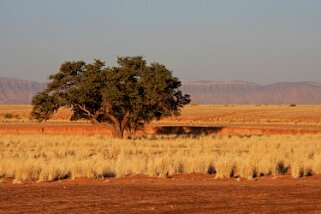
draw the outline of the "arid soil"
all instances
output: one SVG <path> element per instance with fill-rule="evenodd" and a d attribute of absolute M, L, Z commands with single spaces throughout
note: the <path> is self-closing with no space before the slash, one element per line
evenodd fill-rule
<path fill-rule="evenodd" d="M 167 118 L 160 121 L 153 121 L 143 132 L 149 134 L 232 134 L 316 134 L 321 133 L 321 106 L 298 106 L 294 107 L 286 106 L 266 106 L 240 105 L 236 106 L 230 105 L 226 106 L 214 105 L 191 105 L 182 109 L 182 115 L 178 117 Z M 72 122 L 68 121 L 72 113 L 67 109 L 60 109 L 49 122 L 39 123 L 29 119 L 32 106 L 28 105 L 0 105 L 0 134 L 63 134 L 90 135 L 95 134 L 110 135 L 112 131 L 97 125 L 93 125 L 86 121 Z M 9 116 L 14 118 L 5 118 Z"/>
<path fill-rule="evenodd" d="M 248 135 L 259 135 L 263 134 L 272 135 L 279 135 L 286 134 L 284 135 L 295 134 L 321 134 L 321 129 L 310 129 L 301 127 L 301 128 L 296 127 L 287 129 L 275 127 L 265 128 L 267 127 L 261 128 L 256 125 L 256 127 L 245 127 L 240 124 L 241 128 L 237 127 L 219 127 L 211 126 L 213 127 L 201 126 L 183 126 L 179 125 L 175 126 L 170 125 L 168 126 L 146 126 L 144 130 L 137 134 L 171 134 L 175 135 L 186 134 L 194 135 L 209 134 L 225 134 Z M 110 130 L 98 125 L 73 123 L 59 124 L 51 123 L 41 124 L 37 123 L 29 124 L 14 124 L 16 123 L 2 124 L 0 122 L 0 134 L 35 134 L 58 135 L 92 135 L 96 134 L 103 135 L 111 135 L 111 130 Z"/>
<path fill-rule="evenodd" d="M 234 178 L 220 180 L 211 175 L 197 174 L 189 174 L 187 175 L 177 175 L 170 178 L 153 178 L 136 176 L 132 177 L 88 180 L 84 179 L 37 183 L 14 184 L 9 180 L 3 182 L 0 186 L 0 213 L 126 213 L 250 213 L 321 213 L 321 176 L 316 175 L 299 179 L 291 179 L 287 174 L 276 178 L 264 177 L 253 180 L 244 180 L 238 181 Z"/>
<path fill-rule="evenodd" d="M 268 176 L 253 180 L 215 179 L 215 176 L 200 174 L 190 174 L 188 175 L 176 175 L 170 178 L 153 178 L 136 176 L 124 178 L 94 179 L 90 180 L 81 179 L 50 182 L 13 184 L 11 179 L 0 182 L 0 213 L 118 213 L 283 213 L 321 213 L 321 175 L 315 175 L 298 179 L 293 179 L 288 175 L 284 175 L 275 179 Z M 295 107 L 273 106 L 191 106 L 183 110 L 181 117 L 153 123 L 145 131 L 149 134 L 247 134 L 252 135 L 269 134 L 314 134 L 321 133 L 321 106 L 302 106 Z M 110 130 L 83 122 L 77 123 L 66 122 L 70 115 L 67 111 L 57 115 L 53 122 L 43 123 L 38 123 L 28 120 L 31 106 L 0 106 L 1 119 L 0 126 L 0 134 L 42 134 L 91 135 L 95 134 L 110 135 Z M 20 119 L 4 119 L 6 113 L 19 115 Z"/>

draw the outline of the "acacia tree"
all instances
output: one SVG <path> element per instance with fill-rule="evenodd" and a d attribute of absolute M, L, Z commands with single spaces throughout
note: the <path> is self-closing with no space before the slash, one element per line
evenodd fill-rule
<path fill-rule="evenodd" d="M 181 83 L 178 78 L 173 76 L 171 72 L 164 65 L 157 63 L 153 63 L 148 66 L 142 56 L 135 56 L 133 57 L 118 57 L 118 66 L 112 67 L 106 67 L 104 62 L 96 60 L 91 64 L 87 64 L 83 61 L 69 61 L 62 64 L 58 73 L 50 75 L 49 82 L 44 90 L 35 95 L 32 100 L 33 108 L 31 116 L 41 122 L 50 119 L 53 114 L 62 106 L 70 108 L 72 112 L 71 120 L 85 119 L 102 125 L 111 128 L 114 136 L 122 138 L 126 129 L 132 134 L 149 122 L 153 120 L 160 120 L 162 118 L 180 114 L 180 108 L 191 102 L 190 96 L 182 93 L 179 89 Z"/>

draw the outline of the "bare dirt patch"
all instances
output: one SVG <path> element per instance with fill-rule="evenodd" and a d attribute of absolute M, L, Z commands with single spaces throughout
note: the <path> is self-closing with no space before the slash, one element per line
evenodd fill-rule
<path fill-rule="evenodd" d="M 266 105 L 257 106 L 251 105 L 230 105 L 226 106 L 218 105 L 190 105 L 183 108 L 181 116 L 168 118 L 158 121 L 154 121 L 142 131 L 147 134 L 191 134 L 195 135 L 202 134 L 224 134 L 259 135 L 264 134 L 268 135 L 281 134 L 316 134 L 321 133 L 321 106 L 300 106 L 292 107 L 288 106 Z M 56 134 L 77 135 L 92 135 L 96 134 L 107 135 L 111 135 L 111 131 L 101 126 L 91 124 L 85 121 L 70 122 L 69 119 L 72 113 L 67 109 L 63 108 L 58 111 L 51 120 L 44 123 L 39 123 L 29 118 L 32 106 L 28 105 L 0 105 L 0 134 L 45 134 L 52 135 Z M 6 119 L 4 115 L 12 115 L 12 119 Z"/>
<path fill-rule="evenodd" d="M 319 134 L 321 133 L 321 129 L 298 128 L 298 127 L 283 129 L 285 128 L 261 128 L 245 127 L 241 125 L 238 127 L 228 127 L 206 126 L 186 126 L 182 125 L 174 126 L 159 126 L 151 125 L 146 127 L 143 131 L 136 133 L 139 135 L 145 134 L 160 135 L 168 134 L 175 135 L 193 135 L 197 136 L 200 135 L 223 134 L 248 135 L 276 135 Z M 0 124 L 0 134 L 28 134 L 63 135 L 106 135 L 111 136 L 112 132 L 110 130 L 98 125 L 86 124 L 67 124 L 69 123 L 61 124 L 52 124 L 54 123 L 40 124 L 36 123 L 30 124 Z"/>
<path fill-rule="evenodd" d="M 177 175 L 170 178 L 153 178 L 137 176 L 124 178 L 98 179 L 90 180 L 86 179 L 66 180 L 59 182 L 26 183 L 17 185 L 11 184 L 11 180 L 0 184 L 0 213 L 83 213 L 93 212 L 116 213 L 229 213 L 248 213 L 307 212 L 321 212 L 321 176 L 317 175 L 300 179 L 292 179 L 286 175 L 274 179 L 270 177 L 263 177 L 256 180 L 246 180 L 236 181 L 236 179 L 215 179 L 214 176 L 202 174 L 189 174 L 185 175 Z"/>

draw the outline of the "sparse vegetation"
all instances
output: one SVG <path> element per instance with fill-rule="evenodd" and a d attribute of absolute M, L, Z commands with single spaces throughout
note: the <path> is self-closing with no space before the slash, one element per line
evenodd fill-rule
<path fill-rule="evenodd" d="M 101 136 L 63 136 L 25 135 L 21 136 L 15 135 L 3 135 L 0 141 L 0 178 L 11 177 L 17 183 L 29 180 L 50 181 L 67 178 L 94 178 L 115 176 L 120 177 L 139 174 L 151 176 L 169 176 L 176 173 L 190 173 L 195 172 L 215 174 L 216 178 L 222 178 L 237 177 L 251 179 L 257 176 L 271 175 L 275 176 L 285 173 L 290 173 L 295 178 L 316 174 L 321 174 L 321 135 L 283 136 L 249 136 L 245 137 L 237 136 L 203 136 L 199 138 L 191 138 L 171 136 L 159 136 L 155 139 L 144 138 L 137 140 L 114 139 Z"/>
<path fill-rule="evenodd" d="M 9 113 L 5 113 L 3 116 L 4 119 L 20 119 L 20 116 L 16 114 Z"/>
<path fill-rule="evenodd" d="M 96 60 L 91 64 L 87 64 L 83 61 L 64 62 L 61 66 L 59 72 L 50 76 L 47 88 L 35 95 L 32 100 L 33 108 L 31 116 L 41 122 L 48 119 L 62 107 L 68 107 L 72 112 L 71 120 L 85 119 L 111 129 L 114 137 L 123 138 L 125 130 L 134 135 L 136 131 L 140 129 L 147 123 L 167 117 L 174 116 L 179 116 L 181 108 L 185 105 L 190 103 L 190 96 L 182 93 L 179 89 L 181 83 L 178 78 L 173 76 L 171 71 L 167 69 L 163 64 L 155 63 L 148 65 L 141 55 L 133 57 L 118 57 L 117 62 L 118 65 L 113 67 L 106 67 L 104 62 Z"/>
<path fill-rule="evenodd" d="M 212 174 L 217 178 L 239 177 L 250 179 L 257 176 L 270 175 L 274 176 L 285 173 L 289 173 L 295 178 L 316 174 L 321 174 L 321 135 L 291 135 L 278 136 L 274 135 L 254 136 L 249 133 L 244 133 L 240 136 L 225 135 L 201 136 L 202 132 L 190 136 L 180 135 L 172 131 L 173 136 L 157 136 L 150 138 L 120 140 L 102 136 L 87 136 L 85 128 L 76 134 L 82 134 L 86 136 L 38 135 L 12 135 L 2 134 L 0 141 L 0 179 L 6 177 L 12 177 L 16 183 L 28 180 L 50 181 L 59 179 L 84 177 L 88 178 L 122 176 L 141 174 L 155 176 L 169 176 L 175 173 L 182 173 L 199 172 Z M 321 108 L 317 106 L 298 106 L 294 108 L 287 106 L 253 106 L 196 105 L 188 105 L 182 109 L 182 115 L 159 121 L 152 121 L 154 125 L 168 124 L 172 126 L 183 125 L 197 126 L 212 125 L 232 127 L 258 127 L 264 128 L 295 129 L 320 130 L 321 124 Z M 40 126 L 55 128 L 68 124 L 70 128 L 75 124 L 64 120 L 70 117 L 71 113 L 68 109 L 60 109 L 50 123 L 45 123 Z M 21 116 L 22 120 L 26 120 L 31 110 L 31 106 L 20 106 L 2 105 L 0 109 L 0 115 L 9 114 Z M 34 122 L 28 121 L 28 126 L 34 126 Z M 82 126 L 83 122 L 78 121 L 76 126 Z M 20 123 L 14 121 L 11 126 Z M 60 134 L 57 131 L 52 133 Z"/>
<path fill-rule="evenodd" d="M 263 105 L 259 106 L 251 105 L 236 105 L 232 106 L 216 105 L 189 105 L 182 108 L 182 116 L 165 118 L 159 121 L 152 121 L 151 124 L 156 125 L 187 125 L 212 126 L 222 126 L 227 127 L 232 126 L 240 128 L 248 127 L 259 128 L 270 128 L 293 129 L 321 129 L 321 110 L 320 106 L 308 106 L 300 105 L 293 108 L 288 105 L 279 106 L 275 105 L 271 105 L 267 106 Z M 35 123 L 28 118 L 33 107 L 30 105 L 0 105 L 0 118 L 3 118 L 4 113 L 9 113 L 20 116 L 21 121 Z M 56 122 L 70 124 L 69 118 L 71 117 L 72 113 L 68 108 L 60 108 L 49 121 L 51 123 Z M 82 124 L 87 122 L 83 120 L 78 121 L 73 121 L 72 124 L 78 123 Z"/>

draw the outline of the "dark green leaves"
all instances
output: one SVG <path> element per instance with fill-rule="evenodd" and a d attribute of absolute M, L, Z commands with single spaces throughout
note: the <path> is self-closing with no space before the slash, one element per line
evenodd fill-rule
<path fill-rule="evenodd" d="M 40 121 L 49 119 L 60 107 L 65 106 L 69 107 L 73 112 L 72 120 L 85 119 L 100 123 L 109 123 L 113 125 L 115 130 L 122 133 L 126 129 L 133 132 L 142 127 L 145 123 L 173 115 L 178 115 L 182 106 L 187 104 L 191 101 L 189 95 L 184 95 L 179 89 L 181 83 L 177 77 L 172 76 L 172 72 L 168 70 L 165 66 L 157 63 L 147 65 L 145 60 L 140 56 L 132 57 L 119 57 L 117 61 L 119 66 L 113 67 L 105 67 L 105 63 L 99 60 L 95 60 L 93 64 L 87 64 L 82 61 L 66 62 L 61 65 L 59 72 L 50 76 L 50 81 L 46 89 L 34 97 L 32 102 L 33 106 L 32 117 Z"/>

